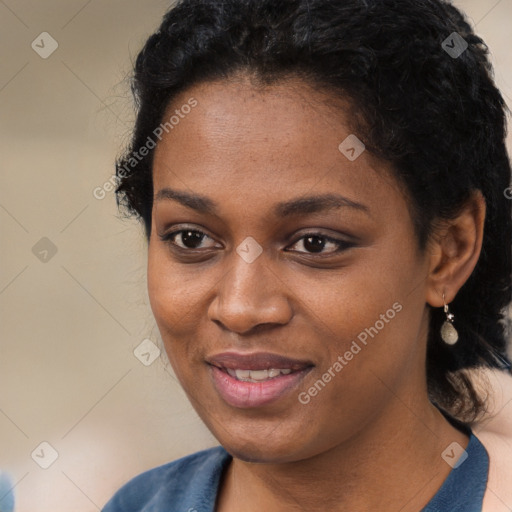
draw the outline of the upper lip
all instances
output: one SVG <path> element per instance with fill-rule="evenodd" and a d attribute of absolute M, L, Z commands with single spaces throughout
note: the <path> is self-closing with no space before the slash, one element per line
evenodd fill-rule
<path fill-rule="evenodd" d="M 273 368 L 274 369 L 283 369 L 300 370 L 314 365 L 310 361 L 294 359 L 277 354 L 264 352 L 246 353 L 228 352 L 224 352 L 212 356 L 206 359 L 206 362 L 219 368 L 234 369 L 261 370 Z"/>

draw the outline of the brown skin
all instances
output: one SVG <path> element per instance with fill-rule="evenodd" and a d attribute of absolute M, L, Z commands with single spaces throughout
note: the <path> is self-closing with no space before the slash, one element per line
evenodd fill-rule
<path fill-rule="evenodd" d="M 333 108 L 336 99 L 291 79 L 261 90 L 243 76 L 236 80 L 195 85 L 173 100 L 169 113 L 194 97 L 199 104 L 164 137 L 155 150 L 153 177 L 155 193 L 165 187 L 206 196 L 218 204 L 217 216 L 200 213 L 167 198 L 154 203 L 148 259 L 148 287 L 151 306 L 171 364 L 196 411 L 221 444 L 235 457 L 221 482 L 217 511 L 258 511 L 319 510 L 319 504 L 335 512 L 340 510 L 410 512 L 421 509 L 437 491 L 451 470 L 440 455 L 453 440 L 466 448 L 469 437 L 452 427 L 427 398 L 425 360 L 428 319 L 427 304 L 441 308 L 443 291 L 449 304 L 472 272 L 480 252 L 486 204 L 478 193 L 455 221 L 443 226 L 425 253 L 419 252 L 407 201 L 386 164 L 373 158 L 367 150 L 352 163 L 337 148 L 350 133 L 348 109 Z M 271 352 L 311 362 L 315 365 L 297 389 L 273 403 L 254 409 L 241 409 L 226 404 L 213 387 L 206 358 L 226 350 Z M 306 406 L 298 401 L 298 393 L 309 389 L 350 346 L 359 333 L 374 324 L 397 301 L 404 307 Z M 287 218 L 273 216 L 274 204 L 306 195 L 336 193 L 367 206 L 367 211 L 348 207 Z M 206 234 L 198 249 L 178 252 L 171 241 L 163 242 L 158 235 L 190 227 Z M 314 232 L 351 242 L 355 245 L 335 254 L 335 245 L 326 241 L 322 257 L 301 236 Z M 249 265 L 235 250 L 250 235 L 263 247 L 263 253 Z M 174 245 L 185 246 L 182 236 L 176 235 Z"/>

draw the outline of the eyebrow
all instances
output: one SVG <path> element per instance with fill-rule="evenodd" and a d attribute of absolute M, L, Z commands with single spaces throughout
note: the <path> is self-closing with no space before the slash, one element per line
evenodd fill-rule
<path fill-rule="evenodd" d="M 280 217 L 287 217 L 295 215 L 302 215 L 315 213 L 344 207 L 348 207 L 362 211 L 369 214 L 369 208 L 361 203 L 356 202 L 338 194 L 328 193 L 324 194 L 299 197 L 295 199 L 277 203 L 273 209 L 275 216 Z M 218 211 L 218 204 L 206 196 L 171 189 L 166 187 L 158 191 L 154 198 L 155 202 L 166 200 L 172 200 L 176 201 L 184 206 L 204 214 L 217 215 Z"/>

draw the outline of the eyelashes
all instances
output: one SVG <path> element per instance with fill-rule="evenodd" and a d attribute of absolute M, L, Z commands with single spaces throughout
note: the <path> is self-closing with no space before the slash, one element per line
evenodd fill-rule
<path fill-rule="evenodd" d="M 337 254 L 355 245 L 344 240 L 339 239 L 317 232 L 311 232 L 303 235 L 291 245 L 294 246 L 301 242 L 305 249 L 308 244 L 315 249 L 319 249 L 323 250 L 328 245 L 334 246 L 335 250 L 321 252 L 297 251 L 295 252 L 303 252 L 310 255 L 326 255 Z M 313 240 L 320 241 L 324 241 L 320 245 L 312 243 Z"/>
<path fill-rule="evenodd" d="M 313 231 L 305 234 L 296 239 L 289 247 L 293 247 L 301 242 L 306 251 L 291 251 L 309 255 L 326 256 L 336 254 L 355 246 L 354 242 L 350 242 L 320 233 Z M 212 239 L 205 232 L 195 229 L 180 229 L 159 236 L 159 238 L 173 249 L 183 252 L 203 251 L 205 247 L 197 247 L 206 239 Z M 328 251 L 323 250 L 330 247 L 335 249 Z M 187 244 L 194 245 L 188 248 Z M 214 245 L 205 249 L 214 248 Z M 176 242 L 180 241 L 181 245 Z"/>
<path fill-rule="evenodd" d="M 187 234 L 187 238 L 190 238 L 193 243 L 198 241 L 202 241 L 205 237 L 210 238 L 210 237 L 201 231 L 197 230 L 187 229 L 180 229 L 182 230 L 177 230 L 164 235 L 160 235 L 160 239 L 169 245 L 178 247 L 179 249 L 188 250 L 197 250 L 197 247 L 182 247 L 175 243 L 174 239 L 177 235 Z M 192 236 L 192 234 L 197 235 L 201 236 Z M 183 235 L 182 237 L 182 244 L 183 242 Z"/>

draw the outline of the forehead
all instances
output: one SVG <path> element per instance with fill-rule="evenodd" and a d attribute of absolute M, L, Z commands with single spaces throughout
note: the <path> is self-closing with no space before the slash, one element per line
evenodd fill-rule
<path fill-rule="evenodd" d="M 363 192 L 377 201 L 385 192 L 382 181 L 389 183 L 389 166 L 373 157 L 366 150 L 355 160 L 348 159 L 338 146 L 349 137 L 353 137 L 350 119 L 350 103 L 336 96 L 317 90 L 298 80 L 283 81 L 271 86 L 257 87 L 246 78 L 231 81 L 209 82 L 190 87 L 175 98 L 168 107 L 164 119 L 179 115 L 179 120 L 162 138 L 155 151 L 153 175 L 155 195 L 164 187 L 198 192 L 204 195 L 216 195 L 221 201 L 227 198 L 233 203 L 254 202 L 256 197 L 263 202 L 282 200 L 287 195 L 295 197 L 307 192 L 324 193 L 331 191 L 342 191 L 346 197 L 356 198 Z M 191 109 L 182 107 L 191 103 L 191 99 L 198 103 Z"/>

